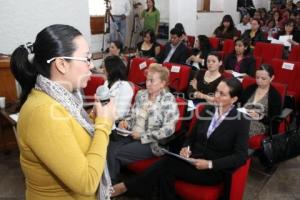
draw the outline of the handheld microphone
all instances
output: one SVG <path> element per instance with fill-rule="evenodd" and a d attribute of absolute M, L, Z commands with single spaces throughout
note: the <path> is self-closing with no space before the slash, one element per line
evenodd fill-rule
<path fill-rule="evenodd" d="M 96 95 L 103 106 L 104 105 L 105 105 L 110 102 L 110 91 L 108 87 L 103 85 L 102 85 L 98 87 L 96 91 Z"/>

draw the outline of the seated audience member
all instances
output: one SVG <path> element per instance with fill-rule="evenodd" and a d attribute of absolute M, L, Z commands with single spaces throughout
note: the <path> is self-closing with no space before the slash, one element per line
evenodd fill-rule
<path fill-rule="evenodd" d="M 244 15 L 242 18 L 241 23 L 240 23 L 236 25 L 236 29 L 241 32 L 242 35 L 246 30 L 251 29 L 250 20 L 250 16 L 248 15 Z"/>
<path fill-rule="evenodd" d="M 273 38 L 278 34 L 278 32 L 280 29 L 275 26 L 275 22 L 274 19 L 270 19 L 269 21 L 268 19 L 263 27 L 261 27 L 261 31 L 267 33 L 268 33 L 268 37 Z"/>
<path fill-rule="evenodd" d="M 199 70 L 196 75 L 195 78 L 193 78 L 187 91 L 187 95 L 189 99 L 193 100 L 194 104 L 207 101 L 210 102 L 213 100 L 213 95 L 215 92 L 218 85 L 223 78 L 223 77 L 220 71 L 221 71 L 222 62 L 221 57 L 219 54 L 213 52 L 208 55 L 207 60 L 207 70 Z"/>
<path fill-rule="evenodd" d="M 285 23 L 284 28 L 284 30 L 279 32 L 278 35 L 278 39 L 281 36 L 288 36 L 292 37 L 287 41 L 291 43 L 291 45 L 299 45 L 300 43 L 300 32 L 298 31 L 297 30 L 295 25 L 295 21 L 293 20 L 289 20 Z"/>
<path fill-rule="evenodd" d="M 236 39 L 237 37 L 237 29 L 236 29 L 232 18 L 231 15 L 225 15 L 223 18 L 221 23 L 219 27 L 216 28 L 212 36 L 213 37 L 215 37 L 223 39 Z"/>
<path fill-rule="evenodd" d="M 274 72 L 270 65 L 262 64 L 256 72 L 256 84 L 250 85 L 243 93 L 241 100 L 242 105 L 247 109 L 251 119 L 249 135 L 253 136 L 257 134 L 263 134 L 268 132 L 270 127 L 269 126 L 272 122 L 272 133 L 277 133 L 278 123 L 269 121 L 274 117 L 281 113 L 281 106 L 282 104 L 280 95 L 276 89 L 271 85 L 271 83 L 274 77 Z"/>
<path fill-rule="evenodd" d="M 157 56 L 160 52 L 160 46 L 156 41 L 155 35 L 153 31 L 151 30 L 145 30 L 147 31 L 143 32 L 143 41 L 137 44 L 137 53 L 139 56 L 146 57 L 153 57 Z"/>
<path fill-rule="evenodd" d="M 181 31 L 182 33 L 181 39 L 186 45 L 188 41 L 187 35 L 183 26 L 182 23 L 176 23 L 174 27 L 175 28 Z"/>
<path fill-rule="evenodd" d="M 132 109 L 130 118 L 119 123 L 120 128 L 131 130 L 132 134 L 127 137 L 120 136 L 117 140 L 110 142 L 108 150 L 108 164 L 111 177 L 113 182 L 117 181 L 118 175 L 120 171 L 120 167 L 124 166 L 139 160 L 143 160 L 155 156 L 161 156 L 163 153 L 158 145 L 158 141 L 172 135 L 175 130 L 176 123 L 179 117 L 179 112 L 175 98 L 166 88 L 170 71 L 158 64 L 152 64 L 149 68 L 147 76 L 146 87 L 147 89 L 139 91 Z"/>
<path fill-rule="evenodd" d="M 192 163 L 186 162 L 172 156 L 166 156 L 160 160 L 141 174 L 137 176 L 113 186 L 114 190 L 112 196 L 116 196 L 126 192 L 130 195 L 138 196 L 143 199 L 150 199 L 154 192 L 154 188 L 158 186 L 159 195 L 159 199 L 164 200 L 177 200 L 175 188 L 175 180 L 181 180 L 195 184 L 206 185 L 214 185 L 225 181 L 225 171 L 231 171 L 239 167 L 245 163 L 247 159 L 248 143 L 249 121 L 244 118 L 244 116 L 239 117 L 235 104 L 242 89 L 241 83 L 236 78 L 231 79 L 225 79 L 219 83 L 215 95 L 215 106 L 207 106 L 200 116 L 191 134 L 184 143 L 183 147 L 180 152 L 181 156 L 190 159 Z M 229 185 L 224 187 L 230 189 Z M 227 199 L 230 197 L 224 197 Z"/>
<path fill-rule="evenodd" d="M 110 95 L 114 98 L 117 109 L 118 119 L 121 119 L 128 115 L 129 111 L 130 111 L 131 103 L 133 95 L 133 91 L 132 87 L 128 81 L 127 80 L 127 69 L 123 62 L 120 58 L 119 56 L 109 56 L 105 58 L 104 62 L 104 66 L 105 72 L 107 79 L 103 85 L 109 87 Z"/>
<path fill-rule="evenodd" d="M 255 69 L 256 65 L 255 60 L 251 53 L 250 52 L 249 42 L 240 38 L 235 41 L 235 47 L 234 51 L 230 54 L 228 56 L 225 60 L 224 63 L 224 67 L 226 71 L 230 71 L 230 72 L 234 71 L 242 74 L 243 75 L 255 76 Z"/>
<path fill-rule="evenodd" d="M 259 20 L 254 18 L 254 19 L 251 20 L 251 28 L 250 30 L 246 30 L 242 36 L 243 39 L 246 40 L 250 41 L 250 47 L 253 49 L 255 45 L 256 42 L 265 42 L 266 40 L 266 39 L 263 32 L 260 29 L 260 25 Z"/>
<path fill-rule="evenodd" d="M 211 48 L 209 40 L 207 36 L 203 35 L 198 35 L 198 36 L 195 42 L 195 47 L 193 50 L 193 55 L 192 55 L 187 59 L 186 63 L 193 66 L 194 68 L 198 69 L 206 67 L 206 61 L 207 57 L 211 50 Z"/>
<path fill-rule="evenodd" d="M 158 63 L 170 62 L 174 63 L 185 64 L 188 57 L 188 50 L 187 46 L 181 41 L 182 31 L 178 29 L 174 28 L 170 31 L 171 37 L 171 41 L 166 44 L 164 49 L 161 51 L 159 55 L 155 57 Z"/>
<path fill-rule="evenodd" d="M 79 91 L 86 86 L 91 74 L 90 70 L 95 66 L 91 61 L 91 55 L 88 43 L 77 29 L 68 25 L 57 24 L 46 27 L 37 34 L 35 42 L 19 46 L 13 53 L 11 59 L 11 70 L 22 89 L 21 96 L 21 110 L 19 116 L 16 135 L 20 151 L 20 163 L 25 176 L 26 190 L 25 199 L 36 200 L 64 200 L 68 199 L 87 200 L 95 200 L 97 196 L 103 199 L 109 198 L 111 189 L 109 176 L 106 166 L 106 152 L 112 125 L 116 116 L 116 109 L 112 101 L 103 107 L 99 102 L 95 102 L 93 112 L 88 115 L 82 107 L 82 98 Z M 100 192 L 96 196 L 96 191 Z"/>

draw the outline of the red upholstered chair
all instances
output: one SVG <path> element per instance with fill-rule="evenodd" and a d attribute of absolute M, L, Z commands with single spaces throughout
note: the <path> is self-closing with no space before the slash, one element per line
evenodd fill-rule
<path fill-rule="evenodd" d="M 300 62 L 300 45 L 295 45 L 294 47 L 293 45 L 290 53 L 288 57 L 288 60 L 291 61 L 296 61 Z"/>
<path fill-rule="evenodd" d="M 262 61 L 262 57 L 255 56 L 254 59 L 255 57 L 255 65 L 256 63 L 255 67 L 256 65 L 256 70 L 259 69 L 260 65 L 261 67 Z"/>
<path fill-rule="evenodd" d="M 137 92 L 141 89 L 141 87 L 131 82 L 129 82 L 133 90 L 134 94 L 133 95 L 131 104 L 133 105 L 134 103 Z"/>
<path fill-rule="evenodd" d="M 300 78 L 300 62 L 286 61 L 285 61 L 281 59 L 272 59 L 272 64 L 274 71 L 275 76 L 274 81 L 281 83 L 287 84 L 288 88 L 287 95 L 290 96 L 294 97 L 296 102 L 299 103 L 300 101 L 300 86 L 299 82 Z"/>
<path fill-rule="evenodd" d="M 249 148 L 254 149 L 260 149 L 263 139 L 264 139 L 268 136 L 265 132 L 265 134 L 261 134 L 250 137 L 248 142 Z M 285 96 L 286 96 L 287 89 L 287 85 L 285 84 L 280 83 L 272 82 L 272 86 L 277 90 L 282 98 L 282 104 L 283 104 Z M 242 82 L 242 85 L 244 89 L 253 84 L 257 82 L 256 81 L 254 78 L 248 76 L 244 78 Z M 285 123 L 284 121 L 280 123 L 279 128 L 279 133 L 284 133 L 286 125 L 285 127 Z"/>
<path fill-rule="evenodd" d="M 219 48 L 220 43 L 220 39 L 215 37 L 209 37 L 209 41 L 211 46 L 213 50 L 218 50 Z"/>
<path fill-rule="evenodd" d="M 137 57 L 132 59 L 130 65 L 128 77 L 128 80 L 134 83 L 134 84 L 141 85 L 145 85 L 146 80 L 145 71 L 149 66 L 152 62 L 153 63 L 155 62 L 146 58 Z"/>
<path fill-rule="evenodd" d="M 226 39 L 223 41 L 223 45 L 222 52 L 223 58 L 227 58 L 225 57 L 234 51 L 234 49 L 235 45 L 233 40 L 231 39 Z"/>
<path fill-rule="evenodd" d="M 257 42 L 255 45 L 255 47 L 253 53 L 254 57 L 260 57 L 262 58 L 262 62 L 265 63 L 271 64 L 271 60 L 274 58 L 282 58 L 283 54 L 283 52 L 284 46 L 280 44 L 274 44 L 261 42 Z"/>
<path fill-rule="evenodd" d="M 193 48 L 194 46 L 195 40 L 195 36 L 187 35 L 187 41 L 188 39 L 187 43 L 188 41 L 188 47 Z"/>
<path fill-rule="evenodd" d="M 224 190 L 224 185 L 223 183 L 216 185 L 212 186 L 198 185 L 179 180 L 176 180 L 175 184 L 176 192 L 181 197 L 186 200 L 216 200 L 220 198 L 223 194 Z M 247 181 L 247 178 L 251 159 L 248 159 L 246 163 L 234 171 L 232 175 L 231 185 L 230 192 L 230 200 L 241 200 L 243 199 L 243 195 Z"/>
<path fill-rule="evenodd" d="M 127 167 L 129 170 L 134 172 L 137 173 L 137 174 L 142 172 L 160 159 L 160 157 L 154 157 L 147 159 L 138 161 L 127 165 Z M 178 106 L 179 112 L 179 119 L 177 122 L 174 135 L 175 134 L 177 134 L 182 127 L 182 124 L 185 111 L 186 111 L 187 105 L 186 101 L 182 98 L 177 97 L 176 100 Z"/>
<path fill-rule="evenodd" d="M 103 76 L 98 74 L 93 74 L 88 82 L 86 87 L 83 90 L 85 97 L 84 95 L 85 102 L 94 102 L 94 96 L 96 92 L 96 89 L 100 86 L 104 84 L 105 80 Z"/>
<path fill-rule="evenodd" d="M 185 65 L 172 63 L 164 63 L 163 66 L 167 67 L 170 72 L 169 83 L 170 90 L 171 89 L 176 91 L 174 92 L 184 92 L 187 90 L 189 83 L 189 79 L 191 68 L 191 67 Z"/>

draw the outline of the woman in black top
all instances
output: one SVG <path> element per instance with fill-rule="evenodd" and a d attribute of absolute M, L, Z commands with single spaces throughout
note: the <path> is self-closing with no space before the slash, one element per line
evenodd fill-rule
<path fill-rule="evenodd" d="M 211 50 L 211 46 L 208 37 L 204 35 L 198 35 L 197 39 L 195 43 L 195 48 L 191 51 L 194 53 L 192 53 L 193 55 L 188 58 L 186 62 L 188 63 L 186 64 L 192 65 L 195 69 L 206 68 L 206 63 L 207 57 Z"/>
<path fill-rule="evenodd" d="M 212 93 L 213 95 L 215 91 L 217 87 L 217 86 L 223 78 L 223 77 L 220 71 L 221 71 L 222 62 L 221 57 L 219 54 L 213 52 L 208 55 L 207 60 L 207 70 L 199 70 L 196 75 L 192 80 L 188 89 L 187 92 L 188 99 L 189 99 L 193 100 L 194 104 L 207 101 L 209 102 L 213 100 Z"/>
<path fill-rule="evenodd" d="M 298 30 L 297 32 L 296 24 L 294 20 L 291 19 L 287 21 L 284 26 L 284 31 L 280 31 L 278 34 L 278 39 L 281 36 L 288 36 L 292 37 L 288 40 L 289 43 L 290 41 L 291 45 L 299 45 L 300 43 L 300 33 Z"/>
<path fill-rule="evenodd" d="M 266 38 L 264 34 L 260 29 L 260 20 L 254 18 L 254 19 L 251 20 L 251 29 L 245 31 L 242 36 L 243 39 L 246 40 L 250 41 L 250 45 L 251 49 L 253 49 L 255 45 L 256 42 L 265 42 L 266 40 Z"/>
<path fill-rule="evenodd" d="M 223 39 L 236 39 L 238 33 L 237 29 L 236 29 L 232 18 L 231 15 L 225 15 L 223 18 L 221 23 L 219 27 L 216 28 L 212 37 L 215 37 Z"/>
<path fill-rule="evenodd" d="M 244 75 L 248 75 L 254 77 L 255 75 L 255 61 L 254 57 L 250 54 L 250 51 L 249 42 L 240 38 L 235 41 L 235 49 L 225 60 L 224 64 L 225 70 L 229 71 L 230 72 L 235 71 Z"/>
<path fill-rule="evenodd" d="M 113 196 L 119 195 L 127 191 L 131 195 L 139 196 L 143 199 L 152 199 L 154 188 L 159 186 L 159 199 L 168 200 L 173 200 L 177 199 L 174 183 L 176 179 L 178 179 L 196 184 L 207 185 L 215 185 L 225 180 L 226 174 L 226 170 L 230 172 L 242 165 L 247 158 L 249 122 L 244 117 L 239 115 L 234 104 L 237 100 L 242 89 L 241 84 L 236 78 L 222 80 L 217 88 L 215 95 L 215 106 L 209 106 L 205 108 L 192 131 L 191 135 L 185 142 L 180 152 L 181 157 L 190 158 L 191 163 L 182 160 L 171 156 L 166 156 L 153 165 L 140 175 L 129 180 L 113 186 L 114 190 Z"/>
<path fill-rule="evenodd" d="M 245 89 L 241 98 L 242 105 L 246 108 L 248 112 L 251 117 L 250 131 L 249 132 L 250 136 L 255 136 L 253 135 L 268 133 L 270 127 L 268 126 L 272 123 L 272 132 L 273 134 L 277 133 L 278 128 L 278 124 L 275 119 L 273 122 L 270 120 L 276 116 L 280 115 L 282 107 L 282 102 L 281 97 L 277 90 L 271 85 L 271 83 L 274 77 L 274 72 L 271 66 L 267 64 L 262 64 L 256 72 L 256 84 L 251 85 Z"/>
<path fill-rule="evenodd" d="M 143 41 L 137 44 L 137 52 L 139 56 L 144 57 L 153 57 L 157 56 L 160 52 L 160 47 L 158 43 L 156 43 L 156 40 L 154 32 L 151 30 L 146 30 L 143 34 Z"/>

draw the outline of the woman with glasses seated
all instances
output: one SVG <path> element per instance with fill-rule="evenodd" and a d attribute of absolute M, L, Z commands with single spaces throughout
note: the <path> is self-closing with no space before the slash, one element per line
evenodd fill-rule
<path fill-rule="evenodd" d="M 158 141 L 171 136 L 175 130 L 176 123 L 179 117 L 178 107 L 174 97 L 166 88 L 169 76 L 169 71 L 164 67 L 158 64 L 151 64 L 147 73 L 146 90 L 141 90 L 137 93 L 130 117 L 124 120 L 119 123 L 119 128 L 132 131 L 130 135 L 126 137 L 120 136 L 118 140 L 110 142 L 108 152 L 108 166 L 112 181 L 117 182 L 121 166 L 125 166 L 131 163 L 149 158 L 155 156 L 161 156 L 163 153 L 158 145 Z"/>
<path fill-rule="evenodd" d="M 143 57 L 147 57 L 151 58 L 152 57 L 156 57 L 160 52 L 160 46 L 156 41 L 155 35 L 153 31 L 151 30 L 145 30 L 147 31 L 143 32 L 143 41 L 137 44 L 137 55 Z"/>
<path fill-rule="evenodd" d="M 11 70 L 22 88 L 21 99 L 21 108 L 17 128 L 17 139 L 20 151 L 20 163 L 26 179 L 26 199 L 37 200 L 65 200 L 69 199 L 88 200 L 95 200 L 97 190 L 102 200 L 110 196 L 110 180 L 106 165 L 106 156 L 108 143 L 112 125 L 116 116 L 116 110 L 113 100 L 104 107 L 99 102 L 95 102 L 93 110 L 90 116 L 84 111 L 80 90 L 86 86 L 91 74 L 90 70 L 95 66 L 90 61 L 90 49 L 87 42 L 78 30 L 68 25 L 51 25 L 39 32 L 34 43 L 19 46 L 13 53 L 11 59 Z"/>
<path fill-rule="evenodd" d="M 270 84 L 274 78 L 274 72 L 271 66 L 267 64 L 262 64 L 256 72 L 256 84 L 251 85 L 244 90 L 241 100 L 242 105 L 246 108 L 251 120 L 250 127 L 249 135 L 252 136 L 259 134 L 263 134 L 268 132 L 270 128 L 269 124 L 272 124 L 272 133 L 277 133 L 278 125 L 277 121 L 271 121 L 273 117 L 280 115 L 281 111 L 281 106 L 282 104 L 280 95 L 276 89 Z"/>
<path fill-rule="evenodd" d="M 247 158 L 248 150 L 248 141 L 249 121 L 244 118 L 244 116 L 239 114 L 235 105 L 242 90 L 241 82 L 234 78 L 232 79 L 225 79 L 220 82 L 215 93 L 214 106 L 206 106 L 190 135 L 186 140 L 179 154 L 190 161 L 187 162 L 172 156 L 166 156 L 147 169 L 141 174 L 133 178 L 124 181 L 113 186 L 114 190 L 113 196 L 117 196 L 126 192 L 128 195 L 137 196 L 143 199 L 151 199 L 156 188 L 158 187 L 159 195 L 159 199 L 163 200 L 167 199 L 172 200 L 178 199 L 176 195 L 175 186 L 175 180 L 181 180 L 195 184 L 206 185 L 213 185 L 221 183 L 225 180 L 225 171 L 230 172 L 244 164 Z"/>

